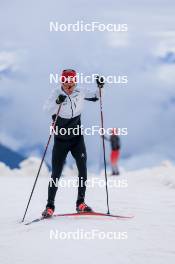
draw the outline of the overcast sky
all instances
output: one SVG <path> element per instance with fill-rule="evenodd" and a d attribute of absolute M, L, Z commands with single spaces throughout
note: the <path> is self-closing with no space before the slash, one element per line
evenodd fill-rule
<path fill-rule="evenodd" d="M 122 158 L 131 157 L 129 165 L 138 166 L 141 161 L 143 165 L 157 163 L 165 159 L 175 159 L 175 143 L 174 139 L 175 131 L 174 119 L 175 115 L 175 34 L 174 27 L 175 21 L 174 14 L 175 2 L 158 0 L 126 1 L 84 1 L 80 0 L 72 1 L 16 1 L 2 1 L 0 13 L 0 142 L 16 150 L 27 149 L 40 144 L 44 145 L 47 140 L 50 116 L 42 110 L 46 100 L 54 86 L 49 84 L 49 76 L 51 72 L 60 74 L 62 68 L 72 68 L 85 74 L 91 74 L 95 72 L 106 75 L 127 75 L 129 80 L 128 85 L 112 85 L 106 84 L 103 100 L 104 108 L 105 127 L 128 127 L 128 137 L 122 137 Z M 96 21 L 103 23 L 128 24 L 128 32 L 119 33 L 103 32 L 49 32 L 49 21 L 56 21 L 63 23 L 75 23 L 82 19 L 85 23 Z M 85 108 L 82 119 L 85 126 L 100 124 L 99 103 L 87 102 Z M 99 162 L 100 141 L 99 137 L 86 137 L 90 164 Z M 94 150 L 94 143 L 97 146 Z"/>

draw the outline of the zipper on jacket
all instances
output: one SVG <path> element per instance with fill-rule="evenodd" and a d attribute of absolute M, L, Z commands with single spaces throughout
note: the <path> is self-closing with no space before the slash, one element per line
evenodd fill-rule
<path fill-rule="evenodd" d="M 71 103 L 72 116 L 73 119 L 73 111 L 72 102 L 70 96 L 68 94 L 68 97 Z"/>

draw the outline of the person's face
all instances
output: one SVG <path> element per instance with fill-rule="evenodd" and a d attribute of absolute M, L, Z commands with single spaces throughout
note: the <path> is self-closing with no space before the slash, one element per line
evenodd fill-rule
<path fill-rule="evenodd" d="M 75 88 L 76 84 L 73 82 L 69 82 L 67 83 L 63 83 L 62 85 L 63 89 L 65 92 L 66 93 L 69 95 L 71 95 L 73 91 Z"/>
<path fill-rule="evenodd" d="M 113 128 L 112 131 L 113 136 L 114 135 L 118 135 L 118 128 Z"/>

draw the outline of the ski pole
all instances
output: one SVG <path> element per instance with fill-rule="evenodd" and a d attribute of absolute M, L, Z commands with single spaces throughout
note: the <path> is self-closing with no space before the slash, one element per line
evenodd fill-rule
<path fill-rule="evenodd" d="M 107 171 L 106 166 L 106 151 L 105 146 L 104 135 L 102 135 L 102 139 L 103 153 L 104 166 L 105 172 L 106 191 L 106 196 L 107 200 L 106 198 L 107 206 L 107 214 L 110 214 L 109 206 L 109 202 L 108 187 Z M 104 84 L 104 80 L 103 77 L 101 77 L 97 76 L 96 79 L 97 85 L 99 89 L 100 105 L 101 122 L 101 128 L 104 129 L 104 123 L 103 114 L 103 110 L 102 97 L 101 88 L 102 88 Z"/>
<path fill-rule="evenodd" d="M 25 217 L 28 210 L 29 205 L 34 191 L 39 175 L 44 161 L 48 147 L 52 136 L 52 133 L 51 133 L 47 142 L 43 155 L 38 171 L 35 179 L 31 193 L 26 207 L 25 212 L 23 217 L 22 222 L 24 222 Z M 56 123 L 61 107 L 62 104 L 60 104 L 57 112 L 53 126 L 53 130 L 55 129 Z"/>

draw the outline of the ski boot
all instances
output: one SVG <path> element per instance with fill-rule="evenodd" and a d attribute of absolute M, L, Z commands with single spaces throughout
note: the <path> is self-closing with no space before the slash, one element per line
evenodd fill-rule
<path fill-rule="evenodd" d="M 80 204 L 76 206 L 76 209 L 77 213 L 89 212 L 93 212 L 93 210 L 87 205 L 83 202 L 84 203 L 80 203 Z"/>
<path fill-rule="evenodd" d="M 42 217 L 47 218 L 52 217 L 53 213 L 54 213 L 55 207 L 54 205 L 50 205 L 48 204 L 45 209 L 42 213 Z"/>

